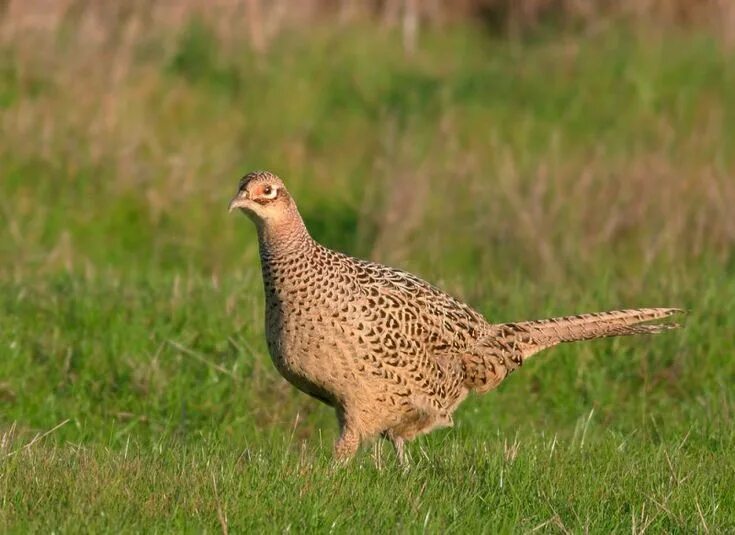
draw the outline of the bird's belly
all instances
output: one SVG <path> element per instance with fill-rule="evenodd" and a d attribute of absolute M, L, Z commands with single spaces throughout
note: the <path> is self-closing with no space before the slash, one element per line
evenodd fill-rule
<path fill-rule="evenodd" d="M 312 396 L 333 405 L 340 402 L 351 390 L 359 386 L 360 380 L 357 372 L 361 368 L 357 356 L 359 352 L 352 340 L 338 327 L 309 319 L 304 319 L 295 314 L 288 317 L 277 314 L 267 317 L 268 345 L 273 363 L 282 376 L 299 389 Z"/>

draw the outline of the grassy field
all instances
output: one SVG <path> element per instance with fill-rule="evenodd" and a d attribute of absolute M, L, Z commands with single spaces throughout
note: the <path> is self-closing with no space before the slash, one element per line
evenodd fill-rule
<path fill-rule="evenodd" d="M 716 38 L 695 29 L 643 30 L 617 23 L 584 30 L 536 31 L 520 40 L 493 37 L 467 24 L 423 33 L 415 57 L 402 57 L 399 34 L 358 24 L 283 33 L 263 56 L 252 54 L 245 39 L 224 38 L 202 21 L 163 31 L 125 27 L 98 36 L 68 20 L 53 33 L 0 33 L 0 532 L 276 531 L 527 532 L 723 532 L 735 530 L 735 103 L 735 54 Z M 412 270 L 469 302 L 491 319 L 507 321 L 631 306 L 680 306 L 689 310 L 685 329 L 658 337 L 611 340 L 560 347 L 539 355 L 492 394 L 467 400 L 455 417 L 455 425 L 410 444 L 413 469 L 403 475 L 386 444 L 367 449 L 349 466 L 336 469 L 329 460 L 337 428 L 331 411 L 289 387 L 271 366 L 264 343 L 262 293 L 255 235 L 248 220 L 225 212 L 240 175 L 260 167 L 284 177 L 315 237 L 329 246 Z"/>

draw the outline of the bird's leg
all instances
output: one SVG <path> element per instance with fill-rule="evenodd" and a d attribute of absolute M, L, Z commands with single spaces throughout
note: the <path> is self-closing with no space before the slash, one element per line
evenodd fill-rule
<path fill-rule="evenodd" d="M 338 462 L 343 463 L 351 459 L 355 455 L 360 443 L 359 435 L 354 431 L 348 427 L 343 427 L 342 431 L 339 438 L 335 443 L 334 448 L 334 454 L 335 458 Z"/>
<path fill-rule="evenodd" d="M 395 449 L 399 464 L 404 470 L 408 470 L 410 466 L 410 463 L 404 448 L 405 440 L 400 436 L 395 435 L 393 432 L 389 431 L 384 433 L 384 437 L 388 439 L 391 442 Z"/>
<path fill-rule="evenodd" d="M 360 444 L 360 435 L 356 430 L 346 412 L 345 408 L 337 406 L 336 410 L 340 431 L 340 436 L 334 446 L 334 454 L 335 460 L 342 464 L 349 460 L 354 456 L 358 449 Z"/>
<path fill-rule="evenodd" d="M 393 444 L 395 448 L 399 463 L 402 468 L 406 471 L 410 468 L 410 462 L 406 453 L 404 449 L 404 439 L 400 437 L 395 437 L 393 440 Z"/>

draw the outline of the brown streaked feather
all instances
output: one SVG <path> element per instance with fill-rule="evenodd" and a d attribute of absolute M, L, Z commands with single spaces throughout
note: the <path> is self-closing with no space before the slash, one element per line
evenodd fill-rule
<path fill-rule="evenodd" d="M 639 325 L 643 323 L 663 319 L 684 311 L 677 308 L 642 308 L 611 311 L 607 312 L 584 314 L 508 324 L 514 325 L 519 329 L 529 331 L 535 345 L 539 348 L 523 356 L 527 358 L 541 349 L 547 348 L 562 342 L 582 341 L 606 337 L 641 334 L 654 334 L 678 327 L 678 324 L 665 324 Z"/>
<path fill-rule="evenodd" d="M 465 356 L 464 365 L 466 376 L 466 386 L 481 393 L 494 388 L 509 374 L 522 365 L 525 360 L 537 353 L 560 343 L 595 339 L 608 337 L 658 333 L 677 328 L 680 324 L 672 323 L 644 324 L 648 322 L 665 318 L 684 311 L 676 308 L 643 308 L 584 314 L 531 321 L 500 324 L 494 325 L 488 334 L 481 338 L 471 354 Z"/>

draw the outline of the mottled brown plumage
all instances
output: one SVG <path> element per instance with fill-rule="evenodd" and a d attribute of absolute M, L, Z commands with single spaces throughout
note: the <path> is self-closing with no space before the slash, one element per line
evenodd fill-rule
<path fill-rule="evenodd" d="M 471 390 L 482 393 L 494 388 L 531 355 L 562 342 L 622 335 L 657 333 L 677 326 L 673 324 L 640 325 L 645 322 L 670 316 L 680 310 L 671 308 L 651 308 L 597 313 L 518 323 L 491 324 L 473 309 L 409 273 L 333 251 L 312 240 L 289 193 L 280 179 L 267 171 L 245 175 L 229 208 L 240 208 L 257 226 L 266 302 L 266 334 L 270 354 L 278 371 L 295 387 L 336 408 L 341 434 L 334 447 L 337 458 L 349 459 L 363 441 L 382 435 L 394 444 L 402 463 L 404 442 L 438 427 L 452 426 L 452 413 Z"/>

